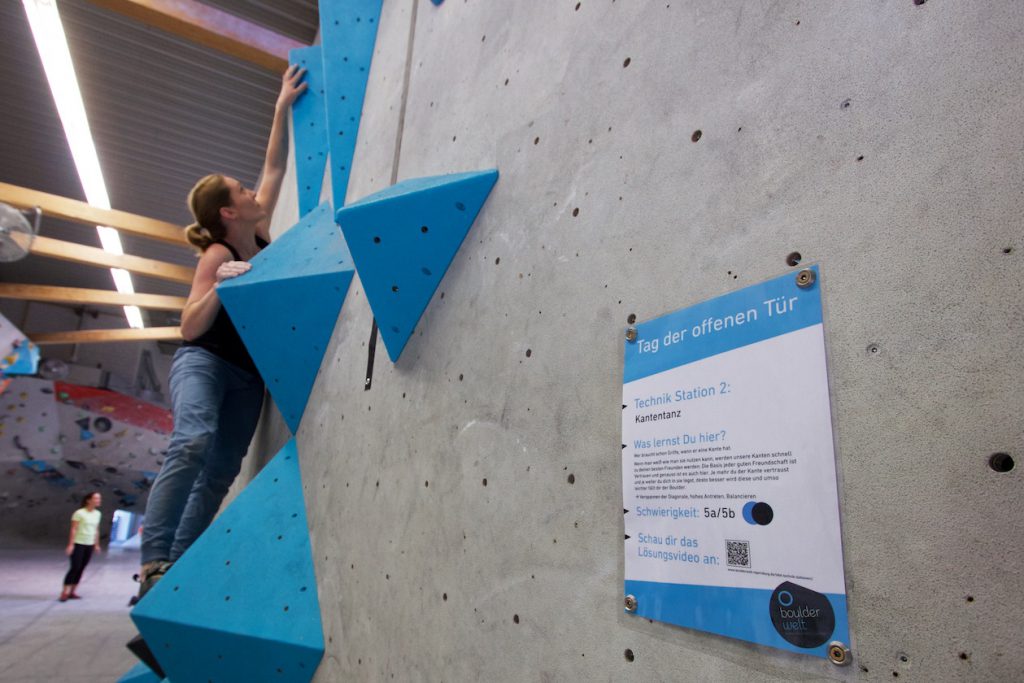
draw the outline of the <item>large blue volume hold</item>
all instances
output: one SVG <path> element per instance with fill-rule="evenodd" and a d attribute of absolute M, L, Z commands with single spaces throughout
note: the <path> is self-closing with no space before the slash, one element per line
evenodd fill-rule
<path fill-rule="evenodd" d="M 310 47 L 289 50 L 289 62 L 307 70 L 303 79 L 308 88 L 292 105 L 295 158 L 300 218 L 304 216 L 319 205 L 328 150 L 328 143 L 326 130 L 325 93 L 323 74 L 322 47 L 318 45 Z"/>
<path fill-rule="evenodd" d="M 209 681 L 248 683 L 255 681 L 309 681 L 318 667 L 325 647 L 296 446 L 293 439 L 278 453 L 134 609 L 130 615 L 171 682 Z"/>
<path fill-rule="evenodd" d="M 344 205 L 367 83 L 381 10 L 382 0 L 322 0 L 319 5 L 326 106 L 331 165 L 332 196 L 335 208 Z"/>
<path fill-rule="evenodd" d="M 251 260 L 252 270 L 236 278 L 222 282 L 218 287 L 218 295 L 229 314 L 292 433 L 297 433 L 308 398 L 353 276 L 353 260 L 333 220 L 330 204 L 325 201 Z"/>
<path fill-rule="evenodd" d="M 389 356 L 393 363 L 397 361 L 498 177 L 497 169 L 408 180 L 338 210 L 336 216 L 350 250 Z"/>

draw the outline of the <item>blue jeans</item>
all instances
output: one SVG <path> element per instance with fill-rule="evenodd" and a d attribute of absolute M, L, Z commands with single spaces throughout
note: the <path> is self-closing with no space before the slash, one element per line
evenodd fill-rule
<path fill-rule="evenodd" d="M 175 354 L 169 377 L 174 427 L 166 457 L 149 493 L 142 536 L 142 563 L 160 560 L 176 561 L 209 525 L 238 473 L 259 419 L 265 389 L 260 378 L 199 347 L 182 347 Z"/>

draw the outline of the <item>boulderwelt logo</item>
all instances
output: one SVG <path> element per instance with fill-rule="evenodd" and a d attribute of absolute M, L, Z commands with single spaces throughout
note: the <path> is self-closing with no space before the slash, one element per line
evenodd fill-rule
<path fill-rule="evenodd" d="M 815 648 L 829 641 L 835 629 L 835 616 L 833 607 L 825 595 L 788 581 L 779 585 L 772 594 L 769 605 L 771 621 L 779 634 L 788 642 L 800 648 Z"/>

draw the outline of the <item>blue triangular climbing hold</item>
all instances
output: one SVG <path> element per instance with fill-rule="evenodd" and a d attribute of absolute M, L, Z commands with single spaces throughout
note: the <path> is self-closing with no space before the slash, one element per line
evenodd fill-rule
<path fill-rule="evenodd" d="M 350 250 L 389 356 L 393 363 L 397 361 L 440 282 L 498 178 L 497 169 L 407 180 L 338 210 L 336 216 Z"/>
<path fill-rule="evenodd" d="M 9 355 L 0 360 L 0 374 L 7 375 L 32 375 L 37 373 L 40 360 L 40 349 L 33 343 L 23 339 L 19 346 L 13 350 Z"/>
<path fill-rule="evenodd" d="M 277 405 L 293 434 L 297 433 L 303 413 L 353 275 L 353 261 L 333 219 L 330 204 L 325 201 L 251 260 L 253 267 L 247 274 L 220 283 L 218 293 Z"/>
<path fill-rule="evenodd" d="M 304 504 L 297 449 L 293 439 L 278 453 L 134 609 L 130 615 L 170 681 L 250 682 L 255 681 L 309 681 L 318 667 L 324 648 L 319 602 Z"/>
<path fill-rule="evenodd" d="M 383 0 L 321 0 L 319 4 L 320 28 L 323 50 L 325 97 L 330 151 L 332 191 L 334 206 L 339 207 L 344 205 L 364 99 Z"/>
<path fill-rule="evenodd" d="M 138 663 L 131 669 L 118 679 L 117 683 L 161 683 L 161 679 L 148 667 L 142 663 Z"/>
<path fill-rule="evenodd" d="M 289 53 L 289 62 L 305 69 L 304 81 L 308 88 L 292 105 L 295 160 L 299 205 L 299 216 L 303 217 L 319 205 L 328 150 L 326 130 L 325 93 L 323 74 L 322 49 L 320 45 L 293 49 Z"/>

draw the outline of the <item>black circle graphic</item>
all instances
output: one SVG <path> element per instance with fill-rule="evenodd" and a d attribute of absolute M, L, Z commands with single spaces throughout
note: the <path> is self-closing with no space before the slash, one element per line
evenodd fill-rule
<path fill-rule="evenodd" d="M 757 502 L 751 510 L 751 516 L 758 525 L 769 525 L 773 519 L 774 515 L 773 510 L 769 504 L 762 502 Z"/>

